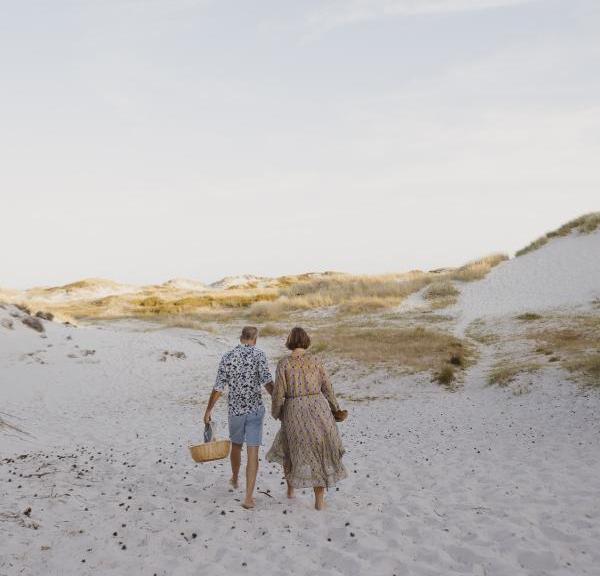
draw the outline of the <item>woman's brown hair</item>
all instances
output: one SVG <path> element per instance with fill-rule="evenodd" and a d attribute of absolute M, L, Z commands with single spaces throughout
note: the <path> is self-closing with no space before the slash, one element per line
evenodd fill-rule
<path fill-rule="evenodd" d="M 310 337 L 305 330 L 301 327 L 294 327 L 289 334 L 286 342 L 286 346 L 289 350 L 293 350 L 299 348 L 308 349 L 311 343 Z"/>

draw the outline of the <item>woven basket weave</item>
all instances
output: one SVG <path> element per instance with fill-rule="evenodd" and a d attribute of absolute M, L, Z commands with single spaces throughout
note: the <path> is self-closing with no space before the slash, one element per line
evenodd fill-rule
<path fill-rule="evenodd" d="M 191 455 L 194 461 L 199 462 L 207 462 L 226 458 L 229 454 L 231 444 L 230 440 L 218 440 L 192 446 L 189 447 Z"/>

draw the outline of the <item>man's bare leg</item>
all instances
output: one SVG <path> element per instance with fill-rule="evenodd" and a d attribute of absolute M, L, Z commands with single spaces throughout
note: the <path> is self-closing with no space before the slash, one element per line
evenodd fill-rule
<path fill-rule="evenodd" d="M 315 498 L 315 509 L 318 510 L 323 510 L 325 506 L 324 499 L 324 491 L 325 491 L 324 487 L 316 487 L 314 488 Z"/>
<path fill-rule="evenodd" d="M 254 507 L 255 503 L 253 496 L 258 470 L 258 458 L 259 446 L 247 446 L 246 484 L 246 495 L 242 506 L 249 509 Z"/>
<path fill-rule="evenodd" d="M 232 476 L 230 482 L 233 488 L 238 489 L 238 482 L 239 472 L 241 464 L 241 455 L 243 446 L 239 444 L 232 443 L 230 457 L 232 472 Z"/>

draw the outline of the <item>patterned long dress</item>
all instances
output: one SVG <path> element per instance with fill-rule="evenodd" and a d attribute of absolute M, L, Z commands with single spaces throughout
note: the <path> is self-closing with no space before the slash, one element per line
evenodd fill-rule
<path fill-rule="evenodd" d="M 287 480 L 294 488 L 317 487 L 330 487 L 348 475 L 341 458 L 345 452 L 332 411 L 339 408 L 331 383 L 321 362 L 315 356 L 302 354 L 291 354 L 278 362 L 272 400 L 272 416 L 282 421 L 281 429 L 277 434 L 271 448 L 267 454 L 267 460 L 283 465 Z"/>

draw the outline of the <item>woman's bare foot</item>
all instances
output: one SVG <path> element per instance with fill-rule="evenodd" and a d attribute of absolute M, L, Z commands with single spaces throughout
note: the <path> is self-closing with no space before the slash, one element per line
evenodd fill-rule
<path fill-rule="evenodd" d="M 230 485 L 235 489 L 238 489 L 238 479 L 233 477 L 229 480 Z"/>
<path fill-rule="evenodd" d="M 253 509 L 255 506 L 255 502 L 254 498 L 250 498 L 252 499 L 245 499 L 243 503 L 241 504 L 243 508 L 248 509 Z"/>
<path fill-rule="evenodd" d="M 292 487 L 290 483 L 286 478 L 287 486 L 287 497 L 290 498 L 290 499 L 295 497 L 294 487 L 293 486 Z"/>
<path fill-rule="evenodd" d="M 322 510 L 325 508 L 324 495 L 324 488 L 322 487 L 316 487 L 314 488 L 315 498 L 315 509 L 318 510 Z"/>

